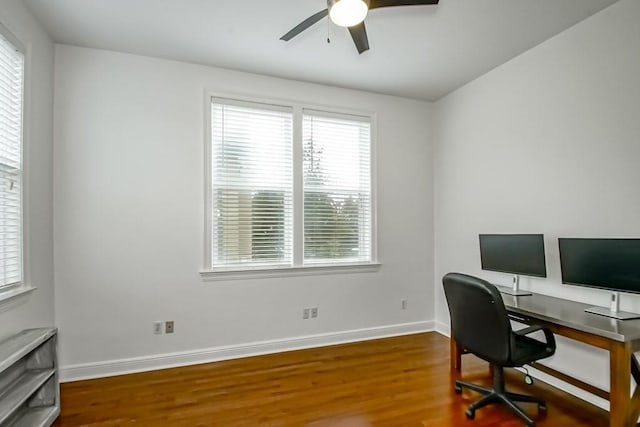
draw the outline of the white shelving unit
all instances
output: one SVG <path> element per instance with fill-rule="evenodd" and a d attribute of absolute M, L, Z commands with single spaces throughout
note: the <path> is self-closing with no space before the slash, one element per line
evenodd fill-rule
<path fill-rule="evenodd" d="M 50 426 L 60 414 L 60 399 L 56 350 L 57 344 L 57 328 L 40 328 L 25 330 L 0 343 L 0 427 L 31 427 Z"/>

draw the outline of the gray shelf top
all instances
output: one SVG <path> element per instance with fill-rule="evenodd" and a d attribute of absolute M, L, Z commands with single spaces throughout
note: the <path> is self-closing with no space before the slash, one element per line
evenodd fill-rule
<path fill-rule="evenodd" d="M 619 320 L 596 314 L 585 312 L 586 308 L 594 306 L 591 304 L 586 304 L 569 300 L 534 293 L 528 296 L 514 296 L 501 294 L 506 308 L 510 312 L 533 317 L 545 321 L 620 342 L 631 342 L 640 340 L 640 319 L 626 320 Z"/>
<path fill-rule="evenodd" d="M 57 328 L 38 328 L 36 329 L 27 329 L 1 342 L 0 343 L 0 372 L 2 372 L 33 350 L 52 336 L 56 334 Z"/>

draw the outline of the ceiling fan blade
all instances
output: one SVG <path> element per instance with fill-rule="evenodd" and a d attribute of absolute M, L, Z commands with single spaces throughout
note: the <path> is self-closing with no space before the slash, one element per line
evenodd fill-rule
<path fill-rule="evenodd" d="M 288 32 L 279 39 L 281 40 L 288 41 L 297 35 L 322 19 L 328 15 L 328 9 L 325 9 L 311 16 L 303 21 Z"/>
<path fill-rule="evenodd" d="M 362 22 L 354 26 L 348 28 L 359 54 L 361 54 L 369 49 L 369 44 L 365 26 L 364 22 Z"/>
<path fill-rule="evenodd" d="M 434 5 L 438 4 L 439 0 L 370 0 L 369 9 L 373 9 L 377 8 L 397 6 L 425 5 Z"/>

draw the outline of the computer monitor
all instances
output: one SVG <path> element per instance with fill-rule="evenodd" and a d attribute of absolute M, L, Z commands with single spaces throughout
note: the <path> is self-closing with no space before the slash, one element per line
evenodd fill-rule
<path fill-rule="evenodd" d="M 590 307 L 585 311 L 619 319 L 638 318 L 640 314 L 619 311 L 619 292 L 640 293 L 640 239 L 632 238 L 558 238 L 562 280 L 562 284 L 576 285 L 597 288 L 612 291 L 610 308 L 602 307 Z"/>
<path fill-rule="evenodd" d="M 546 267 L 544 241 L 544 234 L 479 234 L 481 265 L 483 270 L 514 274 L 513 285 L 511 289 L 501 289 L 502 292 L 517 296 L 530 295 L 531 293 L 519 289 L 519 275 L 539 277 L 546 277 Z"/>

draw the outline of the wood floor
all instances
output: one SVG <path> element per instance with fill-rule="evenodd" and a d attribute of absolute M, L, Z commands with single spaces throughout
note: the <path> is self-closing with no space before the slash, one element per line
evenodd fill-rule
<path fill-rule="evenodd" d="M 448 339 L 436 333 L 414 335 L 226 361 L 124 376 L 62 384 L 62 413 L 55 426 L 251 426 L 366 427 L 376 426 L 393 427 L 452 427 L 475 426 L 519 427 L 524 425 L 504 407 L 494 406 L 478 410 L 475 421 L 466 420 L 464 413 L 467 405 L 478 398 L 477 394 L 466 390 L 461 396 L 453 392 L 454 374 L 450 372 Z M 526 386 L 517 371 L 511 371 L 507 376 L 507 387 L 512 390 L 540 396 L 547 400 L 547 414 L 538 416 L 535 405 L 524 406 L 525 410 L 536 418 L 538 427 L 608 426 L 608 413 L 537 381 L 533 386 Z M 488 365 L 468 354 L 463 360 L 463 379 L 490 385 Z"/>

